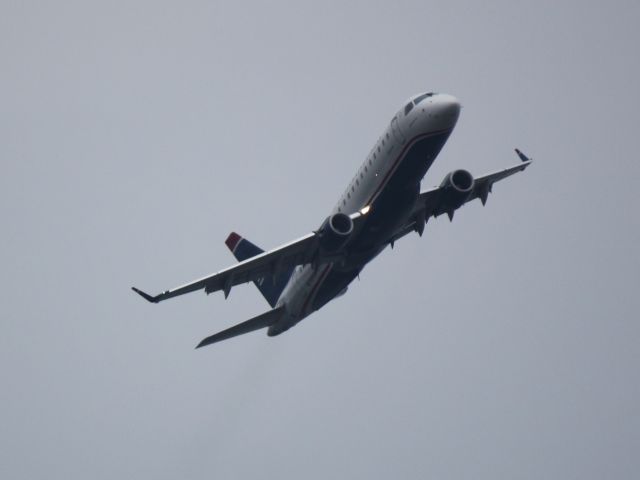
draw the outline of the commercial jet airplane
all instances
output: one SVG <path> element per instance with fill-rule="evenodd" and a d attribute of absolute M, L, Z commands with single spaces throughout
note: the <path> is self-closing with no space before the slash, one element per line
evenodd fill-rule
<path fill-rule="evenodd" d="M 331 213 L 316 230 L 298 239 L 266 252 L 233 231 L 226 240 L 226 244 L 239 263 L 213 274 L 153 296 L 133 287 L 134 291 L 150 302 L 156 303 L 176 296 L 203 289 L 207 294 L 221 290 L 227 298 L 233 286 L 252 281 L 273 309 L 202 340 L 197 348 L 267 327 L 270 337 L 284 332 L 333 299 L 344 294 L 366 264 L 399 239 L 412 232 L 422 235 L 428 220 L 446 213 L 451 221 L 457 208 L 475 199 L 480 199 L 484 206 L 494 183 L 526 168 L 532 161 L 516 148 L 521 163 L 475 179 L 467 170 L 457 169 L 446 175 L 439 186 L 420 193 L 420 182 L 444 145 L 458 120 L 460 105 L 456 98 L 448 94 L 424 93 L 409 99 L 395 115 L 347 187 Z"/>

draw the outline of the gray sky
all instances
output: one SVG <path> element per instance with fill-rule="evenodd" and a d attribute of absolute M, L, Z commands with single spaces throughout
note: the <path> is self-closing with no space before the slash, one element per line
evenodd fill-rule
<path fill-rule="evenodd" d="M 638 143 L 640 11 L 637 2 L 454 2 L 436 2 L 126 2 L 2 2 L 0 9 L 0 211 L 2 215 L 0 377 L 0 477 L 13 479 L 390 478 L 632 479 L 640 468 L 639 298 L 640 240 Z M 478 203 L 462 208 L 451 225 L 444 217 L 430 224 L 424 237 L 409 236 L 368 266 L 349 293 L 274 340 L 259 332 L 194 352 L 199 339 L 268 309 L 253 286 L 238 287 L 230 296 L 193 294 L 153 307 L 128 290 L 131 284 L 155 292 L 228 266 L 233 261 L 222 240 L 234 229 L 267 249 L 314 229 L 323 219 L 397 108 L 411 94 L 431 90 L 455 94 L 464 107 L 456 129 L 422 186 L 436 185 L 447 172 L 460 166 L 478 175 L 518 162 L 511 149 L 517 145 L 537 160 L 529 170 L 497 185 L 485 209 Z"/>

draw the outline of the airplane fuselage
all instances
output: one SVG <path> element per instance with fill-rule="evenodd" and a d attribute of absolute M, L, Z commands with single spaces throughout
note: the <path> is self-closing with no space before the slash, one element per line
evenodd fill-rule
<path fill-rule="evenodd" d="M 420 182 L 445 144 L 457 121 L 461 106 L 454 97 L 444 94 L 423 94 L 410 99 L 394 117 L 357 172 L 331 213 L 351 214 L 363 209 L 368 209 L 366 221 L 360 230 L 354 234 L 346 247 L 346 253 L 341 260 L 320 265 L 308 264 L 296 267 L 278 302 L 277 307 L 284 307 L 286 314 L 280 321 L 269 327 L 268 334 L 272 336 L 283 332 L 346 291 L 347 287 L 358 275 L 365 265 L 387 247 L 394 232 L 408 220 L 420 191 Z"/>

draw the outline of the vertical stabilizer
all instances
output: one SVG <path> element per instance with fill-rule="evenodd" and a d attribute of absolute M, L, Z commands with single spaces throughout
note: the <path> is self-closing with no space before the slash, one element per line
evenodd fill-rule
<path fill-rule="evenodd" d="M 272 308 L 274 307 L 287 284 L 293 272 L 293 267 L 283 269 L 272 276 L 268 275 L 254 282 L 256 286 Z M 252 243 L 235 232 L 231 232 L 225 242 L 227 246 L 238 261 L 242 261 L 260 254 L 265 251 Z"/>

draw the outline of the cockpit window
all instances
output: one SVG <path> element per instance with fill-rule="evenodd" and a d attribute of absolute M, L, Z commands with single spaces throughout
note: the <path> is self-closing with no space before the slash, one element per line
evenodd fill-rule
<path fill-rule="evenodd" d="M 433 96 L 435 94 L 432 92 L 428 92 L 430 93 L 426 93 L 419 96 L 414 99 L 414 104 L 417 105 L 423 100 L 426 98 Z"/>
<path fill-rule="evenodd" d="M 409 114 L 409 113 L 413 108 L 413 103 L 410 102 L 405 106 L 404 111 L 405 116 Z"/>

